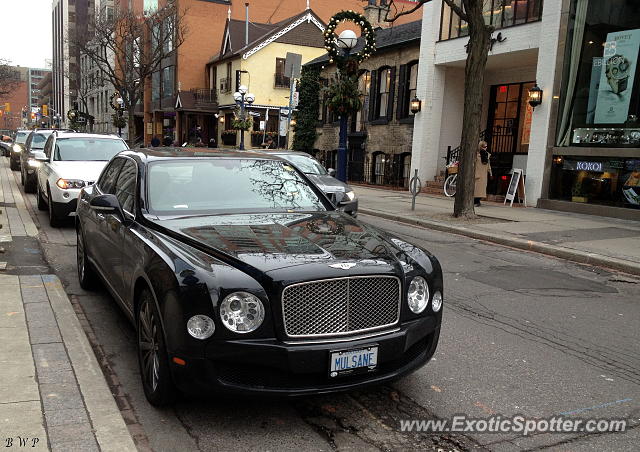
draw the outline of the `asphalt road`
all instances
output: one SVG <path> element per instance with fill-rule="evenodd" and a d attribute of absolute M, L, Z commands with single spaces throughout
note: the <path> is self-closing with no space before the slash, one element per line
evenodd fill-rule
<path fill-rule="evenodd" d="M 362 215 L 360 219 L 393 232 L 432 251 L 440 260 L 445 272 L 445 298 L 443 327 L 438 351 L 430 364 L 395 384 L 354 393 L 297 399 L 185 398 L 172 408 L 161 410 L 151 407 L 145 400 L 139 380 L 134 330 L 105 290 L 86 292 L 79 288 L 76 277 L 74 228 L 71 222 L 59 229 L 49 228 L 45 213 L 35 210 L 35 196 L 27 195 L 36 224 L 40 227 L 42 248 L 49 265 L 61 278 L 95 350 L 139 449 L 160 451 L 191 450 L 211 451 L 290 450 L 475 450 L 636 450 L 640 440 L 640 279 L 478 241 Z M 449 418 L 457 413 L 485 419 L 497 414 L 507 417 L 519 414 L 536 419 L 562 414 L 566 418 L 626 418 L 631 424 L 627 433 L 573 434 L 462 433 L 430 434 L 400 432 L 400 420 Z"/>

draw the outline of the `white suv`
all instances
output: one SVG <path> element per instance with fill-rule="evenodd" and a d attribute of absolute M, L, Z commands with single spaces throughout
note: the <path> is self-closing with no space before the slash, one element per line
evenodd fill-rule
<path fill-rule="evenodd" d="M 37 189 L 38 209 L 49 211 L 49 221 L 52 227 L 57 227 L 61 219 L 75 214 L 78 196 L 82 188 L 93 184 L 98 178 L 102 170 L 113 156 L 124 150 L 128 149 L 126 142 L 119 136 L 79 133 L 54 132 L 48 139 L 45 145 L 43 154 L 37 157 L 39 164 L 37 172 Z"/>

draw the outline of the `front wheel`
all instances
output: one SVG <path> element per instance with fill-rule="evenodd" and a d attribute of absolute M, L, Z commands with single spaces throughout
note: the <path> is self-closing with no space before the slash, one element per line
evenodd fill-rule
<path fill-rule="evenodd" d="M 60 219 L 58 218 L 54 209 L 53 203 L 50 190 L 48 190 L 48 211 L 49 223 L 51 227 L 59 227 L 60 223 Z"/>
<path fill-rule="evenodd" d="M 94 287 L 96 279 L 96 274 L 87 258 L 84 236 L 79 225 L 76 231 L 77 231 L 77 267 L 79 283 L 82 289 L 89 290 Z"/>
<path fill-rule="evenodd" d="M 177 393 L 171 376 L 168 357 L 160 323 L 160 316 L 152 295 L 149 290 L 144 289 L 140 295 L 137 314 L 137 345 L 140 371 L 144 392 L 147 399 L 153 406 L 164 406 L 173 402 Z"/>
<path fill-rule="evenodd" d="M 457 174 L 452 174 L 447 177 L 444 184 L 444 192 L 447 197 L 451 197 L 455 196 L 456 192 L 457 178 Z"/>
<path fill-rule="evenodd" d="M 36 181 L 37 199 L 37 206 L 38 210 L 43 211 L 47 210 L 47 205 L 44 199 L 42 192 L 38 183 Z"/>

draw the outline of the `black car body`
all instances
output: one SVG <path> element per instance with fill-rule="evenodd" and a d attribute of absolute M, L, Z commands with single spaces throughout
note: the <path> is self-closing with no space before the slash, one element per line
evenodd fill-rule
<path fill-rule="evenodd" d="M 28 137 L 31 132 L 30 130 L 17 130 L 13 141 L 13 145 L 9 156 L 10 158 L 10 169 L 16 171 L 20 169 L 20 155 L 24 150 L 26 141 Z"/>
<path fill-rule="evenodd" d="M 338 391 L 392 380 L 419 368 L 433 356 L 438 342 L 442 315 L 442 272 L 437 259 L 427 251 L 364 224 L 337 209 L 305 175 L 277 157 L 249 153 L 195 152 L 163 148 L 125 151 L 114 157 L 95 184 L 81 191 L 76 218 L 78 241 L 78 273 L 82 287 L 88 287 L 94 275 L 99 275 L 137 329 L 141 373 L 146 396 L 153 405 L 169 403 L 174 385 L 186 392 L 208 393 L 216 391 L 297 395 Z M 261 165 L 264 181 L 251 179 L 254 191 L 277 197 L 296 186 L 293 196 L 312 196 L 317 209 L 256 210 L 238 206 L 217 212 L 174 213 L 157 209 L 159 197 L 181 193 L 177 176 L 167 177 L 164 169 L 170 165 L 192 165 L 191 182 L 200 162 L 215 166 Z M 273 184 L 268 168 L 275 168 L 287 177 L 286 184 Z M 418 315 L 408 308 L 409 290 L 412 298 L 426 301 Z M 207 339 L 198 339 L 190 331 L 203 332 L 216 329 Z M 206 196 L 224 203 L 224 189 Z M 252 322 L 259 327 L 248 333 L 240 330 Z M 235 196 L 234 179 L 225 179 Z M 420 279 L 428 285 L 419 295 Z M 156 194 L 165 189 L 169 194 Z"/>
<path fill-rule="evenodd" d="M 40 164 L 39 158 L 44 156 L 44 146 L 49 136 L 58 129 L 36 129 L 29 134 L 25 143 L 23 151 L 19 153 L 21 177 L 21 182 L 24 187 L 26 193 L 34 193 L 36 189 L 36 184 L 37 180 L 36 173 L 37 169 Z"/>

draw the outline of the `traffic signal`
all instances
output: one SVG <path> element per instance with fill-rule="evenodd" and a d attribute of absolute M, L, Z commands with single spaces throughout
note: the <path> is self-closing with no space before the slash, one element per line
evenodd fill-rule
<path fill-rule="evenodd" d="M 8 101 L 6 104 L 5 102 L 5 110 L 8 114 L 11 110 L 11 105 Z"/>
<path fill-rule="evenodd" d="M 48 116 L 48 105 L 44 104 L 42 106 L 42 115 L 44 116 Z"/>
<path fill-rule="evenodd" d="M 31 115 L 31 119 L 32 121 L 36 119 L 36 114 L 32 112 Z"/>

